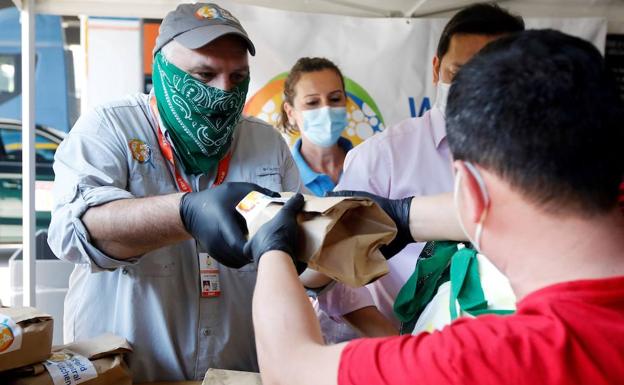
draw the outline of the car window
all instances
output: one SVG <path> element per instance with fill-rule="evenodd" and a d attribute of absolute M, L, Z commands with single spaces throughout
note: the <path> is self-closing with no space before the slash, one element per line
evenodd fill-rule
<path fill-rule="evenodd" d="M 6 128 L 0 128 L 0 143 L 3 147 L 4 151 L 0 150 L 0 157 L 7 161 L 21 162 L 22 157 L 21 134 L 21 130 Z M 59 144 L 41 135 L 37 134 L 35 138 L 36 158 L 36 162 L 51 163 L 54 161 L 54 154 Z"/>
<path fill-rule="evenodd" d="M 2 53 L 0 56 L 0 104 L 20 94 L 21 93 L 21 89 L 20 64 L 21 66 L 20 54 L 8 54 Z"/>

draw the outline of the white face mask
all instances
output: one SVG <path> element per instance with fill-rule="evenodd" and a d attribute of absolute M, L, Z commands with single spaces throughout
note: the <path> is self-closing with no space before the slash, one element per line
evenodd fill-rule
<path fill-rule="evenodd" d="M 321 147 L 331 147 L 336 143 L 347 125 L 347 113 L 345 107 L 322 107 L 315 109 L 302 111 L 303 119 L 303 132 L 311 142 Z"/>
<path fill-rule="evenodd" d="M 445 111 L 446 109 L 448 96 L 451 85 L 450 83 L 446 83 L 442 82 L 441 78 L 439 77 L 440 80 L 438 81 L 436 86 L 437 90 L 436 97 L 434 104 L 434 107 L 438 108 L 442 113 L 445 117 Z"/>
<path fill-rule="evenodd" d="M 459 204 L 459 192 L 461 176 L 461 173 L 457 172 L 455 177 L 454 198 L 454 202 L 460 226 L 469 240 L 478 252 L 480 252 L 480 244 L 483 228 L 483 224 L 487 216 L 490 201 L 486 186 L 480 173 L 472 163 L 468 162 L 463 162 L 469 172 L 474 176 L 479 186 L 484 202 L 484 209 L 476 227 L 474 239 L 471 237 L 464 225 L 461 216 L 461 212 Z"/>

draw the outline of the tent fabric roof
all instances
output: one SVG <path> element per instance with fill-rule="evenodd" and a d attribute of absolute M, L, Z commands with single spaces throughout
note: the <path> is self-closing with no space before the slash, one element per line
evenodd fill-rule
<path fill-rule="evenodd" d="M 447 16 L 458 9 L 477 1 L 473 0 L 309 0 L 204 0 L 215 1 L 227 7 L 227 3 L 237 3 L 285 10 L 369 17 L 412 17 Z M 54 14 L 123 17 L 161 18 L 179 3 L 190 1 L 178 0 L 35 0 L 37 12 Z M 624 0 L 497 0 L 496 2 L 509 9 L 524 16 L 541 17 L 606 17 L 609 22 L 609 29 L 624 33 Z M 22 0 L 12 0 L 19 8 Z"/>

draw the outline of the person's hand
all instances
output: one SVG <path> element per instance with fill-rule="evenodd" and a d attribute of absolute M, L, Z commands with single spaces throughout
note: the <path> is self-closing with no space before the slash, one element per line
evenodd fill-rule
<path fill-rule="evenodd" d="M 223 265 L 233 268 L 240 268 L 252 261 L 244 255 L 243 250 L 246 240 L 247 228 L 245 219 L 236 211 L 236 205 L 249 193 L 254 190 L 272 197 L 279 197 L 279 194 L 252 183 L 235 182 L 233 183 L 225 183 L 214 188 L 183 195 L 180 202 L 180 216 L 187 232 L 193 236 L 208 254 Z"/>
<path fill-rule="evenodd" d="M 245 245 L 244 250 L 245 254 L 257 265 L 260 259 L 267 251 L 279 250 L 284 252 L 291 256 L 299 275 L 306 269 L 306 264 L 297 260 L 297 247 L 299 235 L 299 226 L 297 222 L 297 216 L 304 204 L 304 199 L 301 194 L 297 194 L 288 200 L 276 215 L 269 221 L 262 225 L 258 231 Z"/>
<path fill-rule="evenodd" d="M 370 199 L 377 203 L 391 218 L 395 222 L 398 231 L 394 240 L 387 245 L 380 247 L 380 250 L 386 259 L 389 259 L 398 253 L 409 244 L 414 242 L 410 229 L 409 222 L 409 217 L 412 197 L 400 199 L 390 199 L 378 196 L 367 192 L 345 190 L 343 191 L 331 191 L 326 193 L 325 197 L 365 197 Z"/>

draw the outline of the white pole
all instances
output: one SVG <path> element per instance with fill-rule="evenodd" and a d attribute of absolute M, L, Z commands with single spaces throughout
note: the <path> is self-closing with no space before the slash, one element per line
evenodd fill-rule
<path fill-rule="evenodd" d="M 35 175 L 35 150 L 34 146 L 35 138 L 35 90 L 34 77 L 35 55 L 35 19 L 34 10 L 35 0 L 23 0 L 21 14 L 21 47 L 22 69 L 22 185 L 23 251 L 23 306 L 35 306 L 35 287 L 36 283 L 35 266 L 36 249 L 35 238 L 35 201 L 34 197 Z"/>
<path fill-rule="evenodd" d="M 83 69 L 80 75 L 81 77 L 80 104 L 80 110 L 78 115 L 81 116 L 83 112 L 86 112 L 89 106 L 88 101 L 88 70 L 89 66 L 88 57 L 88 16 L 84 15 L 79 15 L 80 25 L 80 44 L 82 49 Z"/>

